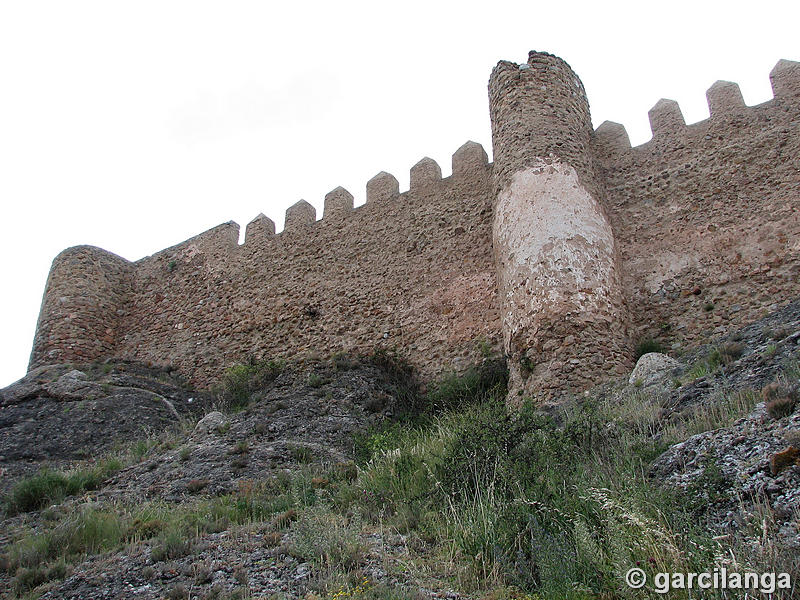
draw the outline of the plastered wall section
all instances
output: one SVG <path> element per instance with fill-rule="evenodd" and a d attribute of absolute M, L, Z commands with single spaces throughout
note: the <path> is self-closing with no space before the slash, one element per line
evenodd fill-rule
<path fill-rule="evenodd" d="M 323 219 L 316 221 L 313 206 L 302 201 L 287 210 L 286 230 L 275 236 L 273 223 L 261 215 L 248 226 L 244 245 L 237 246 L 238 226 L 231 222 L 135 263 L 130 310 L 124 317 L 115 353 L 126 358 L 173 364 L 198 384 L 214 383 L 228 365 L 251 356 L 266 358 L 315 353 L 326 355 L 340 351 L 371 353 L 376 349 L 397 350 L 419 368 L 424 376 L 434 376 L 478 360 L 481 340 L 499 349 L 501 336 L 491 239 L 491 168 L 480 145 L 467 143 L 453 157 L 453 176 L 443 179 L 437 163 L 426 158 L 411 170 L 411 190 L 400 195 L 396 178 L 382 172 L 367 184 L 367 204 L 354 209 L 352 196 L 340 187 L 327 195 Z"/>
<path fill-rule="evenodd" d="M 800 70 L 797 62 L 780 61 L 771 75 L 775 98 L 758 106 L 746 107 L 736 84 L 718 81 L 707 93 L 711 116 L 707 120 L 687 126 L 675 101 L 661 100 L 650 112 L 653 140 L 632 149 L 622 125 L 604 123 L 595 133 L 595 167 L 604 181 L 606 204 L 621 256 L 624 290 L 629 306 L 633 340 L 655 338 L 667 345 L 684 346 L 749 322 L 800 294 Z"/>

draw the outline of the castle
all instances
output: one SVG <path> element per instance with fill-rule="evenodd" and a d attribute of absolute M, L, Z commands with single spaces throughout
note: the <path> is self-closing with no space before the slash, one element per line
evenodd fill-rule
<path fill-rule="evenodd" d="M 397 350 L 429 378 L 474 363 L 489 347 L 509 357 L 511 400 L 528 395 L 544 400 L 561 393 L 579 391 L 631 368 L 635 343 L 650 336 L 688 344 L 756 319 L 775 305 L 800 294 L 800 63 L 780 60 L 770 74 L 774 99 L 748 108 L 736 84 L 719 80 L 707 92 L 711 118 L 687 126 L 676 102 L 661 99 L 649 113 L 653 138 L 633 148 L 622 125 L 606 122 L 593 131 L 584 85 L 563 59 L 532 51 L 526 63 L 499 62 L 488 83 L 494 162 L 490 165 L 482 146 L 468 141 L 452 155 L 452 176 L 442 179 L 440 165 L 425 157 L 410 169 L 410 190 L 400 193 L 397 179 L 382 171 L 367 183 L 367 204 L 354 209 L 352 194 L 340 187 L 326 195 L 322 220 L 304 200 L 287 209 L 284 231 L 276 235 L 273 221 L 261 215 L 247 225 L 244 244 L 238 245 L 239 226 L 231 221 L 134 263 L 90 245 L 67 249 L 55 258 L 48 278 L 29 365 L 93 361 L 115 357 L 173 365 L 199 386 L 216 381 L 228 366 L 249 356 L 274 357 L 300 354 Z"/>

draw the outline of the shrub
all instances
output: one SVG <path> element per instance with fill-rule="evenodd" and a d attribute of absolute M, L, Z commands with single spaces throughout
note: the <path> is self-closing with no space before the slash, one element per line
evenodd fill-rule
<path fill-rule="evenodd" d="M 311 387 L 318 388 L 324 385 L 325 381 L 323 377 L 316 373 L 309 373 L 307 380 L 307 385 Z"/>
<path fill-rule="evenodd" d="M 291 445 L 289 449 L 291 457 L 297 462 L 301 464 L 307 464 L 313 462 L 315 458 L 312 449 L 306 446 L 296 445 Z"/>
<path fill-rule="evenodd" d="M 765 405 L 766 410 L 770 417 L 774 419 L 779 419 L 787 416 L 793 413 L 796 401 L 792 398 L 788 396 L 782 396 L 784 397 L 775 398 L 767 402 Z"/>
<path fill-rule="evenodd" d="M 378 348 L 368 360 L 382 371 L 384 376 L 384 384 L 388 393 L 395 398 L 397 413 L 400 418 L 408 418 L 418 413 L 418 409 L 421 395 L 419 382 L 418 382 L 413 368 L 408 361 L 394 352 L 389 352 Z"/>
<path fill-rule="evenodd" d="M 502 359 L 488 359 L 476 366 L 469 369 L 462 375 L 452 375 L 442 380 L 428 392 L 423 406 L 419 407 L 425 412 L 432 415 L 456 408 L 465 407 L 473 403 L 486 400 L 493 396 L 505 396 L 508 377 L 507 363 Z"/>
<path fill-rule="evenodd" d="M 644 354 L 656 352 L 660 353 L 664 353 L 665 349 L 661 343 L 651 338 L 646 338 L 637 343 L 634 354 L 634 360 L 638 360 Z"/>
<path fill-rule="evenodd" d="M 740 342 L 735 341 L 732 341 L 721 344 L 718 349 L 721 362 L 726 365 L 730 364 L 742 356 L 745 350 L 745 345 Z"/>
<path fill-rule="evenodd" d="M 407 430 L 402 424 L 395 422 L 387 422 L 385 421 L 376 427 L 365 432 L 357 432 L 353 435 L 354 451 L 355 457 L 359 464 L 364 464 L 373 457 L 378 455 L 383 452 L 389 451 L 398 448 Z"/>
<path fill-rule="evenodd" d="M 12 514 L 40 509 L 53 502 L 59 501 L 67 495 L 68 479 L 64 474 L 45 469 L 36 475 L 22 479 L 14 485 L 6 499 L 7 511 Z"/>
<path fill-rule="evenodd" d="M 794 410 L 797 399 L 797 391 L 779 383 L 775 382 L 765 386 L 762 390 L 762 397 L 765 402 L 765 408 L 770 417 L 777 419 L 790 415 Z"/>
<path fill-rule="evenodd" d="M 187 492 L 191 494 L 195 494 L 200 492 L 208 486 L 210 482 L 208 479 L 193 479 L 188 482 L 186 486 Z"/>
<path fill-rule="evenodd" d="M 160 536 L 151 551 L 151 559 L 155 562 L 159 562 L 165 560 L 172 560 L 186 556 L 191 552 L 192 544 L 192 540 L 183 532 L 176 528 L 172 528 Z"/>
<path fill-rule="evenodd" d="M 323 505 L 307 508 L 291 528 L 291 552 L 306 561 L 311 561 L 328 568 L 350 570 L 357 566 L 363 555 L 364 550 L 359 540 L 360 524 L 356 518 L 349 520 Z"/>
<path fill-rule="evenodd" d="M 222 398 L 230 409 L 243 408 L 248 404 L 253 393 L 259 390 L 278 377 L 285 367 L 285 362 L 277 360 L 257 360 L 251 357 L 246 364 L 240 363 L 229 367 L 224 373 L 222 381 L 223 389 Z"/>
<path fill-rule="evenodd" d="M 655 561 L 664 572 L 704 564 L 715 542 L 697 535 L 698 511 L 707 510 L 708 501 L 690 506 L 678 495 L 654 485 L 646 476 L 648 462 L 663 451 L 665 444 L 652 438 L 662 425 L 655 416 L 659 406 L 643 406 L 640 390 L 632 394 L 627 407 L 617 397 L 585 400 L 565 408 L 553 417 L 540 414 L 528 402 L 519 413 L 507 411 L 502 394 L 486 394 L 479 386 L 445 385 L 451 389 L 471 389 L 475 395 L 465 394 L 458 410 L 443 412 L 416 427 L 400 426 L 385 439 L 377 432 L 363 445 L 374 449 L 360 471 L 350 503 L 358 504 L 357 512 L 444 548 L 476 585 L 497 589 L 499 585 L 514 585 L 548 598 L 615 597 L 620 575 L 637 561 Z M 720 408 L 720 419 L 750 403 L 750 398 L 735 397 Z M 718 493 L 712 468 L 701 492 Z"/>
<path fill-rule="evenodd" d="M 122 468 L 122 464 L 117 460 L 101 461 L 95 468 L 87 469 L 81 469 L 70 472 L 60 472 L 44 469 L 35 475 L 20 480 L 12 488 L 5 499 L 6 510 L 10 515 L 40 509 L 50 504 L 59 502 L 68 496 L 98 489 L 108 477 Z"/>

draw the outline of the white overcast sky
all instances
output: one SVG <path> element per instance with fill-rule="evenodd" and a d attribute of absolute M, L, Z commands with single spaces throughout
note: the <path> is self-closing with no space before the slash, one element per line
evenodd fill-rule
<path fill-rule="evenodd" d="M 47 274 L 54 255 L 69 246 L 92 243 L 134 261 L 231 219 L 243 226 L 262 211 L 281 228 L 285 208 L 302 198 L 316 206 L 319 218 L 325 193 L 342 184 L 363 204 L 366 181 L 381 170 L 393 173 L 407 190 L 409 168 L 425 155 L 434 158 L 449 176 L 451 154 L 467 139 L 479 141 L 492 156 L 486 85 L 492 66 L 500 59 L 524 62 L 530 49 L 549 51 L 567 60 L 586 84 L 595 127 L 606 119 L 624 123 L 635 145 L 650 139 L 647 111 L 662 97 L 677 99 L 689 124 L 709 116 L 704 92 L 717 78 L 739 82 L 748 105 L 771 99 L 768 73 L 780 57 L 800 61 L 800 2 L 570 2 L 566 1 L 396 2 L 114 1 L 0 0 L 0 290 L 0 386 L 24 375 Z"/>

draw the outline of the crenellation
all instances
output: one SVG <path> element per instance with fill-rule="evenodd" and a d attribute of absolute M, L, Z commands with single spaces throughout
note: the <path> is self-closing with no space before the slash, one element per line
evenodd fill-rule
<path fill-rule="evenodd" d="M 792 61 L 780 59 L 771 71 L 769 75 L 771 84 L 775 98 L 792 97 L 800 96 L 800 62 Z"/>
<path fill-rule="evenodd" d="M 247 225 L 244 246 L 238 246 L 239 226 L 230 221 L 133 263 L 89 245 L 68 249 L 55 258 L 48 278 L 31 357 L 31 368 L 54 362 L 99 360 L 116 357 L 173 365 L 197 385 L 215 383 L 231 363 L 256 357 L 395 349 L 429 379 L 479 360 L 478 341 L 506 354 L 511 368 L 510 404 L 528 395 L 541 402 L 584 389 L 631 366 L 634 343 L 650 336 L 676 348 L 748 322 L 775 303 L 800 294 L 800 185 L 797 162 L 800 151 L 800 64 L 782 59 L 770 75 L 776 99 L 747 108 L 736 83 L 717 81 L 707 92 L 711 118 L 687 126 L 677 102 L 661 99 L 649 113 L 654 140 L 632 148 L 624 126 L 606 121 L 593 131 L 584 85 L 565 61 L 550 54 L 531 52 L 526 63 L 498 62 L 488 84 L 494 163 L 479 143 L 467 142 L 452 155 L 452 177 L 443 178 L 439 164 L 426 156 L 410 169 L 410 190 L 400 194 L 397 178 L 382 171 L 367 183 L 367 203 L 355 210 L 353 196 L 341 186 L 326 194 L 322 219 L 317 223 L 315 207 L 302 200 L 286 210 L 285 235 L 275 235 L 275 223 L 261 213 Z"/>
<path fill-rule="evenodd" d="M 395 199 L 399 194 L 399 182 L 394 176 L 386 172 L 382 171 L 369 180 L 366 185 L 366 203 L 386 201 Z"/>
<path fill-rule="evenodd" d="M 245 244 L 250 245 L 255 244 L 270 238 L 275 235 L 276 228 L 274 222 L 262 213 L 259 213 L 251 222 L 247 224 L 245 232 Z"/>
<path fill-rule="evenodd" d="M 304 226 L 314 224 L 316 220 L 316 210 L 311 204 L 304 200 L 300 200 L 287 209 L 285 215 L 284 231 L 294 231 L 300 229 Z"/>
<path fill-rule="evenodd" d="M 653 138 L 676 135 L 680 131 L 686 127 L 686 123 L 681 111 L 678 103 L 674 100 L 661 98 L 648 112 Z"/>
<path fill-rule="evenodd" d="M 324 201 L 323 219 L 334 217 L 342 217 L 354 209 L 354 198 L 352 194 L 340 186 L 326 194 Z"/>
<path fill-rule="evenodd" d="M 629 136 L 625 127 L 621 124 L 610 121 L 605 121 L 594 131 L 594 136 L 595 144 L 601 147 L 607 152 L 623 152 L 631 149 L 631 144 Z"/>
<path fill-rule="evenodd" d="M 456 150 L 452 157 L 452 177 L 467 178 L 473 177 L 476 171 L 479 172 L 485 169 L 488 163 L 488 157 L 486 152 L 481 144 L 472 141 L 468 141 Z"/>
<path fill-rule="evenodd" d="M 733 82 L 718 80 L 707 90 L 706 95 L 711 118 L 713 118 L 723 115 L 740 112 L 746 108 L 746 107 L 739 85 Z"/>
<path fill-rule="evenodd" d="M 435 185 L 442 181 L 442 172 L 440 167 L 436 161 L 425 156 L 410 169 L 410 191 L 417 193 L 421 191 L 428 193 L 435 190 Z"/>

